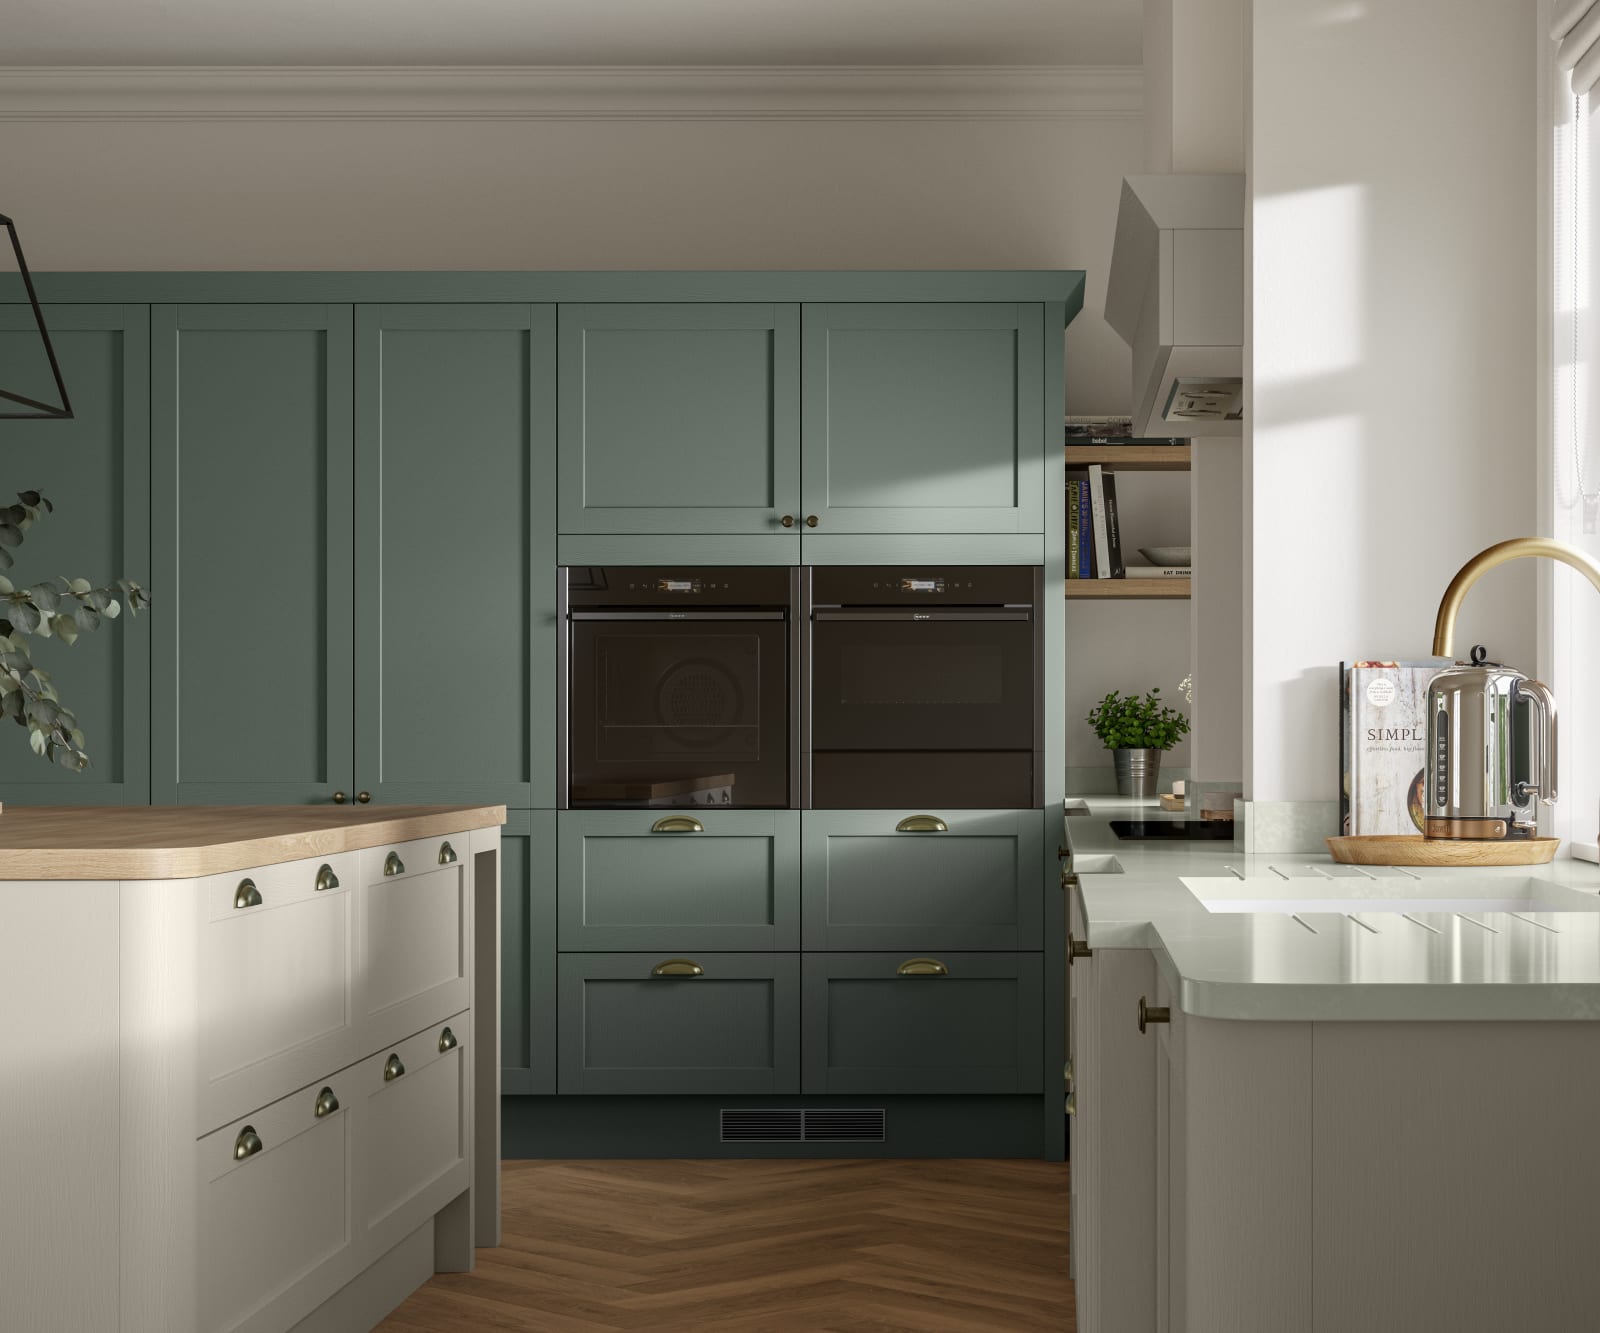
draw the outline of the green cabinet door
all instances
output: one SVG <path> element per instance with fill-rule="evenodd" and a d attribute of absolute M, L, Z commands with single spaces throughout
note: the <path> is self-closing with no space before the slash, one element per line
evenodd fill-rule
<path fill-rule="evenodd" d="M 1036 304 L 851 304 L 807 304 L 802 312 L 803 408 L 802 491 L 807 537 L 840 533 L 1042 533 L 1045 441 L 1042 305 Z"/>
<path fill-rule="evenodd" d="M 799 310 L 795 304 L 705 304 L 563 305 L 560 310 L 560 531 L 564 534 L 784 534 L 783 516 L 797 519 L 799 502 Z"/>
<path fill-rule="evenodd" d="M 555 1092 L 556 1018 L 556 937 L 554 811 L 510 811 L 501 832 L 501 1073 L 503 1094 L 546 1094 Z"/>
<path fill-rule="evenodd" d="M 559 957 L 559 1091 L 564 1094 L 792 1094 L 799 1091 L 799 955 L 792 953 L 705 953 L 678 959 L 655 952 L 618 954 L 563 953 Z"/>
<path fill-rule="evenodd" d="M 351 311 L 347 305 L 158 305 L 152 309 L 153 753 L 152 791 L 156 803 L 320 803 L 352 790 L 352 605 Z"/>
<path fill-rule="evenodd" d="M 56 508 L 28 531 L 8 577 L 19 586 L 55 576 L 84 577 L 101 586 L 122 575 L 149 586 L 148 307 L 142 306 L 46 306 L 45 315 L 75 415 L 72 420 L 0 420 L 0 450 L 6 469 L 4 504 L 16 490 L 39 490 Z M 51 678 L 64 704 L 77 713 L 92 765 L 81 773 L 54 766 L 32 753 L 24 729 L 0 720 L 0 799 L 9 804 L 142 804 L 149 800 L 149 616 L 121 616 L 69 647 L 53 639 L 32 641 L 33 659 Z M 0 384 L 11 391 L 53 403 L 56 394 L 29 305 L 0 305 Z"/>
<path fill-rule="evenodd" d="M 1043 998 L 1041 955 L 1034 953 L 941 953 L 931 957 L 906 952 L 889 953 L 808 953 L 803 955 L 803 1091 L 807 1094 L 965 1094 L 1038 1093 L 1042 1088 L 1041 1051 Z"/>
<path fill-rule="evenodd" d="M 377 800 L 401 803 L 501 803 L 521 809 L 554 806 L 557 643 L 554 510 L 554 306 L 438 304 L 356 308 L 355 690 L 356 786 Z"/>
<path fill-rule="evenodd" d="M 1044 882 L 1041 874 L 1043 813 L 1037 810 L 945 811 L 934 817 L 919 811 L 804 811 L 802 817 L 803 947 L 809 950 L 1040 950 Z"/>

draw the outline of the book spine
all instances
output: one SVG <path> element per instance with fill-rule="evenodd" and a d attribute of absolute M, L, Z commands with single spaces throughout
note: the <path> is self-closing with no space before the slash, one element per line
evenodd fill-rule
<path fill-rule="evenodd" d="M 1351 690 L 1353 672 L 1348 663 L 1341 663 L 1339 699 L 1340 714 L 1339 737 L 1340 786 L 1339 791 L 1340 812 L 1339 827 L 1341 836 L 1350 836 L 1352 832 L 1351 795 L 1354 784 L 1352 769 L 1352 760 L 1356 749 L 1352 732 Z"/>
<path fill-rule="evenodd" d="M 1080 530 L 1079 497 L 1077 479 L 1069 480 L 1068 512 L 1068 578 L 1075 579 L 1081 577 L 1079 562 L 1079 534 Z"/>
<path fill-rule="evenodd" d="M 1162 578 L 1173 579 L 1178 578 L 1187 579 L 1192 577 L 1192 567 L 1163 567 L 1143 565 L 1124 566 L 1124 577 L 1130 579 L 1155 579 Z"/>
<path fill-rule="evenodd" d="M 1103 478 L 1105 501 L 1107 538 L 1111 578 L 1119 579 L 1125 576 L 1120 537 L 1114 473 L 1106 472 Z"/>
<path fill-rule="evenodd" d="M 1090 538 L 1088 477 L 1080 477 L 1078 481 L 1079 503 L 1079 577 L 1087 578 L 1092 576 L 1092 546 Z"/>
<path fill-rule="evenodd" d="M 1109 558 L 1103 477 L 1103 466 L 1091 463 L 1089 470 L 1089 482 L 1094 554 L 1096 563 L 1095 577 L 1108 580 L 1111 576 Z"/>

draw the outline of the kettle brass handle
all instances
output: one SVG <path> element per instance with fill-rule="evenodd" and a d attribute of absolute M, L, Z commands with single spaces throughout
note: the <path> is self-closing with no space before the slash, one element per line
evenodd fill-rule
<path fill-rule="evenodd" d="M 1138 1027 L 1141 1034 L 1147 1032 L 1147 1025 L 1170 1023 L 1170 1006 L 1148 1006 L 1145 996 L 1140 996 L 1138 1007 Z"/>
<path fill-rule="evenodd" d="M 340 887 L 340 881 L 330 865 L 324 862 L 319 868 L 315 877 L 314 890 L 318 892 L 326 891 Z"/>
<path fill-rule="evenodd" d="M 459 1043 L 450 1027 L 446 1025 L 441 1032 L 438 1043 L 438 1049 L 441 1054 L 457 1048 Z"/>
<path fill-rule="evenodd" d="M 949 974 L 948 966 L 938 959 L 920 957 L 907 960 L 899 965 L 896 970 L 898 976 L 945 976 Z"/>
<path fill-rule="evenodd" d="M 651 827 L 651 833 L 673 834 L 704 833 L 704 824 L 696 817 L 679 815 L 665 817 L 657 820 Z"/>
<path fill-rule="evenodd" d="M 263 1142 L 252 1126 L 246 1125 L 239 1133 L 236 1139 L 234 1147 L 234 1159 L 239 1162 L 262 1152 L 264 1148 Z"/>
<path fill-rule="evenodd" d="M 403 1063 L 397 1053 L 391 1053 L 384 1064 L 383 1075 L 385 1082 L 393 1081 L 404 1075 L 406 1071 Z"/>
<path fill-rule="evenodd" d="M 896 825 L 896 832 L 915 833 L 948 833 L 948 824 L 939 817 L 925 814 L 904 817 Z"/>
<path fill-rule="evenodd" d="M 438 855 L 438 864 L 445 865 L 457 863 L 458 857 L 449 841 L 444 841 L 441 846 Z"/>
<path fill-rule="evenodd" d="M 314 1116 L 320 1119 L 332 1114 L 340 1109 L 339 1100 L 331 1087 L 325 1086 L 319 1093 L 314 1104 Z"/>
<path fill-rule="evenodd" d="M 655 977 L 699 977 L 704 975 L 703 967 L 691 959 L 675 958 L 662 961 L 652 968 L 651 975 Z"/>
<path fill-rule="evenodd" d="M 233 905 L 235 909 L 244 909 L 262 905 L 263 899 L 253 880 L 245 877 L 238 885 Z"/>
<path fill-rule="evenodd" d="M 386 878 L 405 873 L 405 865 L 396 852 L 391 850 L 386 856 L 383 868 L 383 872 Z"/>

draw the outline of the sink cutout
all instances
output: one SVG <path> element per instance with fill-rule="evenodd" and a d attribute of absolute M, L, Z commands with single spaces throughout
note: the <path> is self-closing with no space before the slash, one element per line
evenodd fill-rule
<path fill-rule="evenodd" d="M 1551 881 L 1528 877 L 1497 878 L 1450 875 L 1434 879 L 1343 877 L 1249 878 L 1181 877 L 1186 888 L 1211 913 L 1480 913 L 1489 912 L 1558 913 L 1600 913 L 1600 895 L 1576 890 Z"/>
<path fill-rule="evenodd" d="M 1121 874 L 1125 871 L 1116 856 L 1107 854 L 1075 854 L 1072 860 L 1072 870 L 1079 874 Z"/>

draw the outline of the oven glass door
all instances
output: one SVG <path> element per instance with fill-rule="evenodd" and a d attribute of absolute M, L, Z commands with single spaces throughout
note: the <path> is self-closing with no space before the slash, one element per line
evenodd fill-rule
<path fill-rule="evenodd" d="M 664 614 L 574 613 L 571 628 L 571 684 L 569 737 L 571 806 L 704 806 L 783 807 L 789 805 L 787 621 L 781 613 L 753 613 L 704 619 Z"/>
<path fill-rule="evenodd" d="M 1029 610 L 910 612 L 909 610 L 817 610 L 813 620 L 811 697 L 812 805 L 823 809 L 922 803 L 975 807 L 1029 807 L 1032 803 L 1035 736 L 1034 629 Z"/>

